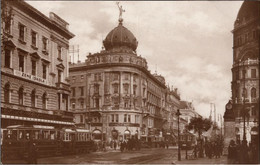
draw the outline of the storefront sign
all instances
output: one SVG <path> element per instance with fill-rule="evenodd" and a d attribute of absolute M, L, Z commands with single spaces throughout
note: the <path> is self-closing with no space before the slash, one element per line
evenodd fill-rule
<path fill-rule="evenodd" d="M 28 74 L 17 70 L 14 70 L 14 75 L 21 77 L 26 79 L 31 80 L 35 82 L 41 83 L 42 84 L 46 84 L 47 86 L 47 82 L 46 79 L 43 79 L 39 77 L 37 77 L 33 75 Z"/>

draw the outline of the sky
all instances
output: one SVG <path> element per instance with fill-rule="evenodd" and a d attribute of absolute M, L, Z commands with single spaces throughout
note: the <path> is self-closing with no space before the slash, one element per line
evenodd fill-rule
<path fill-rule="evenodd" d="M 204 117 L 209 117 L 211 107 L 209 103 L 214 103 L 216 107 L 216 113 L 223 116 L 225 109 L 225 105 L 231 97 L 231 80 L 232 76 L 231 71 L 232 63 L 232 30 L 238 12 L 243 2 L 241 1 L 121 1 L 120 3 L 125 11 L 123 14 L 123 25 L 127 28 L 134 34 L 138 41 L 137 54 L 145 58 L 148 63 L 148 68 L 153 74 L 155 71 L 165 77 L 167 85 L 177 88 L 180 94 L 182 100 L 193 102 L 196 111 Z M 102 42 L 110 31 L 118 25 L 119 11 L 115 1 L 26 1 L 31 5 L 43 13 L 48 16 L 50 12 L 54 12 L 69 23 L 69 30 L 76 35 L 70 41 L 70 45 L 79 45 L 79 61 L 85 61 L 86 57 L 90 53 L 101 52 Z M 75 55 L 74 61 L 75 63 L 78 59 Z"/>

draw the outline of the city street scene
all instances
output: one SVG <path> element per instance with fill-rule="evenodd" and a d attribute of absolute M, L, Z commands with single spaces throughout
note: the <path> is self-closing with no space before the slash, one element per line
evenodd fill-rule
<path fill-rule="evenodd" d="M 47 1 L 1 0 L 1 149 L 1 164 L 8 164 L 259 164 L 259 122 L 260 14 L 260 1 L 98 1 Z"/>

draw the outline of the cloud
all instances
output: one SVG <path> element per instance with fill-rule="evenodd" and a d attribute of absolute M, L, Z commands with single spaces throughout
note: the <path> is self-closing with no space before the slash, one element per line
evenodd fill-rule
<path fill-rule="evenodd" d="M 149 69 L 153 73 L 157 67 L 157 73 L 165 76 L 167 84 L 172 85 L 180 90 L 182 100 L 193 101 L 196 110 L 205 117 L 209 117 L 211 101 L 216 104 L 217 112 L 223 114 L 225 109 L 225 105 L 228 101 L 231 95 L 230 88 L 232 60 L 232 34 L 233 24 L 239 9 L 243 2 L 239 1 L 227 1 L 223 2 L 211 1 L 149 1 L 145 2 L 141 1 L 122 1 L 121 3 L 126 12 L 123 13 L 124 20 L 123 25 L 129 29 L 135 36 L 139 43 L 137 50 L 138 54 L 147 59 Z M 80 60 L 84 61 L 87 53 L 90 52 L 94 53 L 100 51 L 102 46 L 102 41 L 111 30 L 118 25 L 118 10 L 115 2 L 108 1 L 104 2 L 100 1 L 54 1 L 50 2 L 42 1 L 27 1 L 32 5 L 44 13 L 52 11 L 60 16 L 70 23 L 70 30 L 77 36 L 70 41 L 71 44 L 80 46 Z"/>

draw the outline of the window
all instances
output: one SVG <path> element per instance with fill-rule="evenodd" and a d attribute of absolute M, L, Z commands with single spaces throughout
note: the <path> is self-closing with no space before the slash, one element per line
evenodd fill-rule
<path fill-rule="evenodd" d="M 10 103 L 10 85 L 11 84 L 7 83 L 4 88 L 4 100 L 6 103 Z"/>
<path fill-rule="evenodd" d="M 119 122 L 119 115 L 117 113 L 115 116 L 115 122 Z"/>
<path fill-rule="evenodd" d="M 58 48 L 58 59 L 62 59 L 61 56 L 61 46 L 58 46 L 57 50 Z"/>
<path fill-rule="evenodd" d="M 11 32 L 11 18 L 9 18 L 4 22 L 5 24 L 5 28 L 4 26 L 5 33 L 6 33 L 10 34 Z"/>
<path fill-rule="evenodd" d="M 31 107 L 36 107 L 36 103 L 35 105 L 36 101 L 36 93 L 34 89 L 31 94 Z"/>
<path fill-rule="evenodd" d="M 75 100 L 73 100 L 75 99 L 71 100 L 71 105 L 72 109 L 75 109 Z"/>
<path fill-rule="evenodd" d="M 32 41 L 31 45 L 35 47 L 37 46 L 37 33 L 34 31 L 32 31 L 31 36 L 31 41 Z"/>
<path fill-rule="evenodd" d="M 23 105 L 23 98 L 24 100 L 23 96 L 24 92 L 23 94 L 24 90 L 23 87 L 20 87 L 18 93 L 19 100 L 18 98 L 19 102 L 20 103 L 18 104 Z"/>
<path fill-rule="evenodd" d="M 58 70 L 58 80 L 59 84 L 61 81 L 62 71 L 60 70 Z"/>
<path fill-rule="evenodd" d="M 24 56 L 23 55 L 19 55 L 19 71 L 25 72 L 24 71 Z"/>
<path fill-rule="evenodd" d="M 256 88 L 252 88 L 251 91 L 251 98 L 256 98 Z"/>
<path fill-rule="evenodd" d="M 124 93 L 127 94 L 129 93 L 129 84 L 125 84 L 123 85 L 124 87 Z"/>
<path fill-rule="evenodd" d="M 95 98 L 94 101 L 94 108 L 99 108 L 99 98 Z"/>
<path fill-rule="evenodd" d="M 135 115 L 135 123 L 139 123 L 139 115 Z"/>
<path fill-rule="evenodd" d="M 114 97 L 113 99 L 113 103 L 114 105 L 118 105 L 119 103 L 119 98 L 118 97 Z"/>
<path fill-rule="evenodd" d="M 251 69 L 251 78 L 256 78 L 256 69 Z"/>
<path fill-rule="evenodd" d="M 74 75 L 72 78 L 72 83 L 75 83 L 76 81 L 76 77 Z"/>
<path fill-rule="evenodd" d="M 43 70 L 43 79 L 46 79 L 47 73 L 47 65 L 46 64 L 42 64 Z"/>
<path fill-rule="evenodd" d="M 83 123 L 83 115 L 80 115 L 80 123 Z"/>
<path fill-rule="evenodd" d="M 99 94 L 99 84 L 95 84 L 94 87 L 94 92 L 95 94 Z"/>
<path fill-rule="evenodd" d="M 127 114 L 124 114 L 124 122 L 127 122 Z"/>
<path fill-rule="evenodd" d="M 243 70 L 242 73 L 242 78 L 245 79 L 246 77 L 246 70 Z"/>
<path fill-rule="evenodd" d="M 21 24 L 19 24 L 19 40 L 24 41 L 25 41 L 25 26 Z"/>
<path fill-rule="evenodd" d="M 81 75 L 81 80 L 79 81 L 83 82 L 84 80 L 84 75 Z"/>
<path fill-rule="evenodd" d="M 81 108 L 84 108 L 84 101 L 82 100 L 81 99 L 80 104 Z"/>
<path fill-rule="evenodd" d="M 47 94 L 45 92 L 42 97 L 42 108 L 45 109 L 47 108 Z"/>
<path fill-rule="evenodd" d="M 102 77 L 101 73 L 95 73 L 94 76 L 94 80 L 97 81 L 102 81 Z"/>
<path fill-rule="evenodd" d="M 136 82 L 137 80 L 137 76 L 135 74 L 133 77 L 133 81 Z"/>
<path fill-rule="evenodd" d="M 130 124 L 131 120 L 131 115 L 128 115 L 128 121 Z"/>
<path fill-rule="evenodd" d="M 129 74 L 127 72 L 125 75 L 125 80 L 129 80 Z"/>
<path fill-rule="evenodd" d="M 35 77 L 36 73 L 36 60 L 33 59 L 31 60 L 32 64 L 32 75 L 34 75 Z"/>
<path fill-rule="evenodd" d="M 254 106 L 251 111 L 251 115 L 254 116 L 256 115 L 256 110 Z"/>
<path fill-rule="evenodd" d="M 114 115 L 113 113 L 111 116 L 111 122 L 115 122 Z"/>
<path fill-rule="evenodd" d="M 129 102 L 130 101 L 126 100 L 124 102 L 124 108 L 129 108 Z"/>
<path fill-rule="evenodd" d="M 114 73 L 113 75 L 113 79 L 114 81 L 119 80 L 119 74 L 118 73 Z"/>
<path fill-rule="evenodd" d="M 113 91 L 114 89 L 113 93 L 115 94 L 119 92 L 119 85 L 117 84 L 113 84 Z"/>
<path fill-rule="evenodd" d="M 136 95 L 136 91 L 137 87 L 135 84 L 133 87 L 133 95 Z"/>
<path fill-rule="evenodd" d="M 10 64 L 11 60 L 11 51 L 9 49 L 5 49 L 5 67 L 10 68 L 11 66 L 10 67 L 11 62 Z"/>
<path fill-rule="evenodd" d="M 47 46 L 48 40 L 46 37 L 43 37 L 42 40 L 43 45 L 41 46 L 43 46 L 43 50 L 46 51 L 47 50 Z"/>
<path fill-rule="evenodd" d="M 75 97 L 75 87 L 72 87 L 71 89 L 72 93 L 72 97 Z"/>
<path fill-rule="evenodd" d="M 81 96 L 84 96 L 84 87 L 78 87 L 80 88 L 80 92 Z"/>
<path fill-rule="evenodd" d="M 145 88 L 143 88 L 143 95 L 145 98 Z"/>

